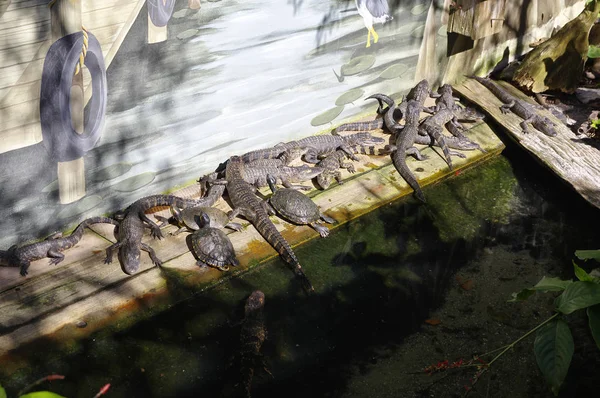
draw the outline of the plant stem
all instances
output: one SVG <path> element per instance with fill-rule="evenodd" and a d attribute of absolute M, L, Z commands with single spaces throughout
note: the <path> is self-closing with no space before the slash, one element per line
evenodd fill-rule
<path fill-rule="evenodd" d="M 489 367 L 507 351 L 512 348 L 518 343 L 524 339 L 544 325 L 551 321 L 559 315 L 559 313 L 557 313 L 552 316 L 529 331 L 518 339 L 506 346 L 506 348 L 502 351 L 487 364 L 487 367 Z"/>

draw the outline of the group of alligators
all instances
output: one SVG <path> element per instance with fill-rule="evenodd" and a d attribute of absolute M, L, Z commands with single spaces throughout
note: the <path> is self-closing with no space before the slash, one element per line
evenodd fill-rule
<path fill-rule="evenodd" d="M 19 246 L 15 245 L 5 251 L 0 250 L 0 265 L 19 267 L 21 275 L 27 275 L 30 262 L 49 256 L 51 264 L 57 264 L 65 258 L 61 252 L 75 245 L 82 237 L 84 228 L 95 223 L 110 223 L 116 225 L 117 242 L 106 249 L 105 263 L 111 263 L 116 249 L 123 272 L 133 274 L 139 270 L 141 251 L 146 251 L 155 265 L 160 266 L 161 262 L 151 247 L 141 241 L 146 227 L 154 238 L 162 238 L 161 226 L 174 221 L 183 230 L 191 231 L 192 250 L 201 266 L 207 265 L 225 271 L 239 263 L 229 238 L 220 230 L 225 227 L 240 231 L 241 225 L 231 221 L 238 215 L 249 221 L 293 269 L 307 291 L 314 290 L 291 247 L 275 227 L 269 216 L 276 214 L 293 223 L 309 225 L 325 238 L 330 231 L 318 222 L 335 223 L 333 219 L 322 214 L 309 197 L 296 190 L 312 188 L 295 184 L 316 178 L 317 185 L 323 189 L 328 188 L 334 179 L 342 184 L 340 167 L 355 173 L 354 165 L 346 159 L 357 160 L 357 154 L 379 155 L 390 154 L 397 170 L 413 189 L 417 198 L 425 203 L 425 198 L 416 178 L 406 163 L 406 156 L 411 155 L 420 160 L 425 159 L 414 144 L 440 146 L 449 167 L 453 168 L 451 156 L 466 156 L 453 150 L 483 150 L 478 144 L 469 140 L 460 122 L 480 120 L 484 116 L 473 109 L 459 105 L 450 85 L 443 85 L 433 94 L 427 81 L 423 80 L 417 84 L 400 104 L 385 94 L 375 94 L 367 98 L 379 101 L 378 118 L 369 122 L 348 123 L 338 127 L 329 135 L 312 136 L 231 157 L 215 172 L 200 178 L 203 195 L 200 199 L 185 199 L 172 195 L 154 195 L 138 199 L 125 210 L 115 214 L 113 218 L 95 217 L 85 220 L 67 237 L 53 236 L 43 241 Z M 537 114 L 532 106 L 513 97 L 489 79 L 474 77 L 505 104 L 501 107 L 504 113 L 511 109 L 524 120 L 521 125 L 526 133 L 528 123 L 549 136 L 556 135 L 555 126 L 550 120 Z M 147 216 L 146 212 L 157 206 L 171 206 L 173 220 L 157 217 L 158 224 Z M 226 214 L 212 206 L 222 197 L 226 190 L 232 210 Z M 385 139 L 370 135 L 369 130 L 382 129 L 391 134 L 390 145 L 385 145 Z M 268 185 L 274 194 L 267 200 L 257 195 L 257 189 Z M 424 103 L 428 97 L 436 98 L 434 107 L 426 107 Z M 300 166 L 292 164 L 300 159 L 306 162 Z M 444 127 L 453 135 L 444 135 Z M 276 188 L 279 183 L 285 188 Z M 421 119 L 422 113 L 429 115 Z"/>

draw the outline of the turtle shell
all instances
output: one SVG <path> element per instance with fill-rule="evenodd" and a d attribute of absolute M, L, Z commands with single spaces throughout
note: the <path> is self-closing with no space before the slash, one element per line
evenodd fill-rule
<path fill-rule="evenodd" d="M 194 232 L 191 236 L 192 247 L 198 259 L 202 262 L 214 267 L 221 269 L 227 269 L 228 265 L 237 266 L 239 263 L 236 257 L 234 248 L 230 240 L 224 232 L 219 229 L 206 226 Z"/>
<path fill-rule="evenodd" d="M 198 230 L 199 228 L 198 224 L 196 223 L 195 216 L 200 216 L 204 212 L 209 216 L 210 220 L 209 227 L 216 228 L 224 228 L 229 222 L 229 220 L 226 213 L 219 209 L 212 207 L 199 206 L 197 207 L 189 207 L 181 210 L 179 218 L 182 223 L 191 230 Z"/>
<path fill-rule="evenodd" d="M 294 223 L 303 224 L 311 223 L 320 219 L 320 211 L 317 205 L 307 196 L 293 189 L 283 188 L 285 189 L 279 189 L 270 197 L 270 202 L 274 209 L 283 217 Z"/>

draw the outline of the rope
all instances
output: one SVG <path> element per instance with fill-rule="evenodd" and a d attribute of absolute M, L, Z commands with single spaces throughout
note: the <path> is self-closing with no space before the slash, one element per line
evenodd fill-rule
<path fill-rule="evenodd" d="M 83 36 L 83 42 L 82 49 L 80 54 L 79 61 L 76 65 L 74 75 L 76 75 L 80 72 L 84 65 L 85 58 L 88 50 L 88 41 L 89 37 L 88 35 L 88 31 L 82 23 L 81 27 Z M 51 0 L 48 4 L 48 8 L 52 8 L 58 0 Z"/>

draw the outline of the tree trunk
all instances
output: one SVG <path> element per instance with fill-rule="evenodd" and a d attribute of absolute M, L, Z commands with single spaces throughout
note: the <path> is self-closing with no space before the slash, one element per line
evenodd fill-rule
<path fill-rule="evenodd" d="M 553 89 L 569 92 L 574 91 L 577 87 L 587 58 L 588 46 L 588 37 L 590 30 L 600 11 L 600 0 L 592 0 L 585 8 L 579 16 L 565 25 L 552 37 L 535 48 L 527 54 L 513 76 L 513 81 L 522 88 L 537 93 Z"/>

